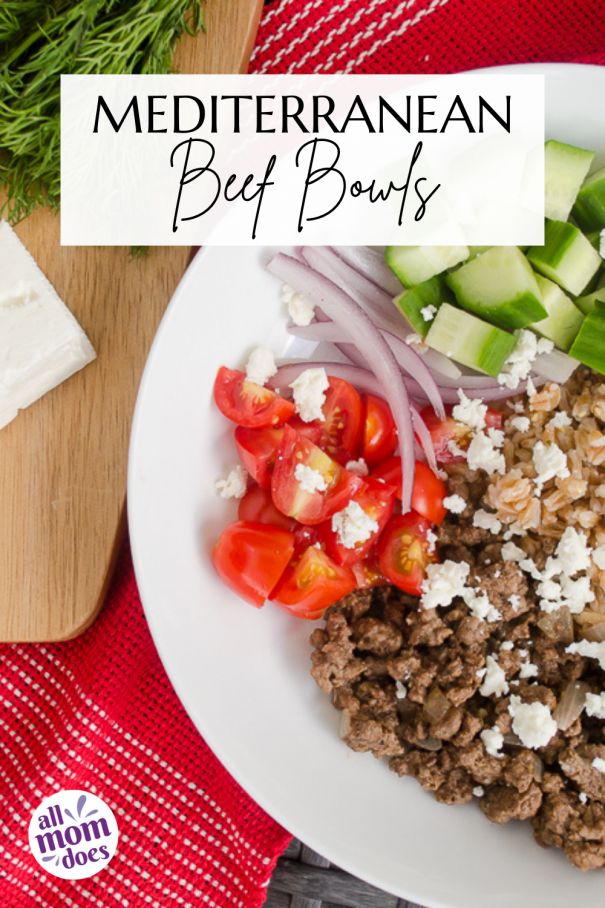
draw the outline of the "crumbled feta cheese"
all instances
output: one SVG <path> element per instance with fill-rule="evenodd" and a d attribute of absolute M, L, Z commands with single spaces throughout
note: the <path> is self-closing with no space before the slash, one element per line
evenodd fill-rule
<path fill-rule="evenodd" d="M 527 432 L 530 425 L 530 421 L 528 417 L 524 416 L 516 416 L 511 418 L 509 422 L 510 426 L 518 431 L 523 432 Z"/>
<path fill-rule="evenodd" d="M 487 407 L 480 398 L 470 399 L 461 388 L 456 391 L 460 402 L 453 407 L 452 414 L 454 420 L 463 424 L 474 430 L 481 430 L 485 428 L 486 424 L 486 419 Z"/>
<path fill-rule="evenodd" d="M 594 549 L 592 553 L 592 558 L 594 565 L 600 570 L 605 570 L 605 544 L 602 544 Z"/>
<path fill-rule="evenodd" d="M 588 603 L 594 601 L 595 595 L 592 590 L 589 578 L 584 576 L 574 580 L 567 576 L 563 576 L 561 585 L 564 603 L 572 614 L 580 614 L 584 609 Z"/>
<path fill-rule="evenodd" d="M 537 441 L 534 447 L 532 456 L 537 475 L 535 481 L 540 486 L 552 479 L 556 477 L 562 479 L 570 477 L 570 472 L 567 463 L 567 456 L 554 442 L 546 445 L 541 441 Z"/>
<path fill-rule="evenodd" d="M 473 616 L 491 623 L 501 619 L 501 613 L 494 607 L 485 593 L 480 591 L 478 592 L 472 589 L 465 588 L 462 593 L 464 600 Z"/>
<path fill-rule="evenodd" d="M 572 527 L 567 527 L 560 540 L 555 551 L 555 555 L 561 567 L 561 571 L 571 576 L 580 571 L 588 570 L 590 566 L 590 560 L 591 550 L 587 542 L 586 534 L 578 531 Z"/>
<path fill-rule="evenodd" d="M 483 787 L 479 785 L 477 786 L 476 786 L 472 789 L 472 793 L 475 797 L 479 798 L 483 797 L 483 796 L 485 792 Z"/>
<path fill-rule="evenodd" d="M 230 471 L 225 478 L 217 480 L 215 484 L 216 489 L 221 498 L 228 499 L 234 498 L 238 499 L 242 498 L 246 492 L 247 486 L 247 472 L 239 465 L 235 465 Z"/>
<path fill-rule="evenodd" d="M 438 536 L 434 533 L 432 529 L 429 529 L 426 534 L 426 539 L 429 553 L 433 553 L 435 551 L 438 540 Z"/>
<path fill-rule="evenodd" d="M 521 548 L 511 541 L 509 541 L 502 546 L 501 555 L 504 561 L 514 561 L 519 562 L 526 558 L 526 554 Z"/>
<path fill-rule="evenodd" d="M 522 380 L 528 379 L 532 366 L 538 354 L 544 352 L 550 352 L 554 346 L 551 341 L 546 345 L 539 345 L 538 338 L 534 332 L 526 329 L 519 331 L 516 346 L 505 363 L 502 372 L 496 377 L 499 383 L 511 389 L 516 389 Z"/>
<path fill-rule="evenodd" d="M 307 298 L 295 291 L 289 285 L 284 285 L 282 289 L 282 299 L 287 306 L 289 315 L 293 323 L 298 326 L 306 326 L 310 325 L 314 317 L 314 306 Z"/>
<path fill-rule="evenodd" d="M 374 534 L 378 532 L 379 528 L 377 521 L 370 516 L 358 503 L 352 500 L 344 509 L 334 514 L 331 522 L 332 530 L 337 534 L 338 542 L 346 548 L 353 549 L 356 545 L 366 542 Z"/>
<path fill-rule="evenodd" d="M 517 611 L 520 605 L 520 596 L 517 594 L 512 594 L 507 598 L 510 604 L 513 611 Z"/>
<path fill-rule="evenodd" d="M 456 514 L 461 514 L 466 509 L 467 503 L 460 495 L 455 494 L 445 497 L 443 500 L 444 507 L 449 511 Z"/>
<path fill-rule="evenodd" d="M 395 690 L 396 698 L 401 700 L 407 698 L 407 689 L 405 685 L 400 681 L 396 679 L 395 686 Z"/>
<path fill-rule="evenodd" d="M 528 660 L 521 664 L 520 670 L 519 674 L 521 679 L 526 679 L 538 676 L 538 666 L 530 661 Z"/>
<path fill-rule="evenodd" d="M 329 386 L 328 378 L 324 368 L 310 368 L 303 371 L 289 386 L 294 392 L 293 396 L 296 409 L 301 418 L 305 422 L 310 422 L 316 420 L 323 420 L 324 416 L 322 408 L 326 400 L 325 392 Z"/>
<path fill-rule="evenodd" d="M 503 670 L 493 656 L 489 654 L 486 658 L 486 667 L 487 669 L 485 677 L 479 691 L 483 696 L 487 697 L 493 695 L 500 697 L 505 695 L 509 692 L 509 687 Z"/>
<path fill-rule="evenodd" d="M 317 492 L 322 492 L 327 490 L 327 483 L 323 475 L 318 471 L 302 463 L 298 463 L 295 468 L 294 475 L 302 491 L 306 492 L 310 494 Z"/>
<path fill-rule="evenodd" d="M 601 642 L 588 641 L 584 639 L 573 643 L 566 647 L 565 652 L 573 654 L 577 654 L 589 658 L 593 658 L 598 661 L 601 669 L 605 672 L 605 641 Z"/>
<path fill-rule="evenodd" d="M 505 474 L 505 459 L 503 454 L 498 451 L 493 439 L 484 433 L 480 432 L 473 437 L 466 453 L 468 466 L 472 470 L 482 469 L 489 475 L 496 473 Z"/>
<path fill-rule="evenodd" d="M 493 534 L 498 534 L 502 528 L 502 524 L 495 514 L 486 511 L 482 509 L 478 509 L 473 516 L 473 526 L 482 529 L 488 530 Z"/>
<path fill-rule="evenodd" d="M 545 705 L 537 701 L 530 703 L 523 703 L 518 696 L 512 695 L 508 710 L 513 719 L 512 727 L 524 746 L 531 748 L 545 747 L 557 731 L 557 723 L 552 717 L 550 709 Z"/>
<path fill-rule="evenodd" d="M 465 562 L 458 563 L 447 559 L 441 564 L 429 564 L 426 569 L 426 576 L 422 584 L 422 592 L 421 601 L 424 608 L 433 608 L 450 605 L 454 598 L 462 595 L 470 570 L 469 565 Z"/>
<path fill-rule="evenodd" d="M 503 641 L 500 647 L 501 652 L 502 651 L 512 651 L 514 648 L 514 643 L 511 641 Z"/>
<path fill-rule="evenodd" d="M 601 719 L 605 719 L 605 691 L 599 694 L 589 693 L 586 694 L 585 710 L 588 716 Z"/>
<path fill-rule="evenodd" d="M 434 319 L 438 311 L 436 306 L 432 305 L 424 306 L 420 311 L 422 317 L 425 322 L 429 322 Z"/>
<path fill-rule="evenodd" d="M 601 230 L 599 240 L 599 252 L 601 257 L 605 259 L 605 228 Z"/>
<path fill-rule="evenodd" d="M 424 354 L 429 350 L 428 346 L 424 343 L 423 339 L 416 333 L 412 332 L 404 337 L 404 340 L 406 344 L 415 348 L 417 353 Z"/>
<path fill-rule="evenodd" d="M 485 729 L 480 733 L 480 737 L 488 754 L 498 758 L 503 758 L 503 754 L 500 752 L 504 742 L 503 736 L 497 725 L 490 729 Z"/>
<path fill-rule="evenodd" d="M 555 429 L 568 427 L 572 425 L 572 421 L 568 414 L 564 411 L 558 411 L 549 421 L 546 425 L 547 428 Z"/>
<path fill-rule="evenodd" d="M 492 442 L 495 448 L 499 449 L 503 447 L 505 438 L 505 434 L 503 430 L 495 428 L 491 426 L 487 428 L 487 433 L 488 437 Z"/>
<path fill-rule="evenodd" d="M 580 792 L 579 794 L 579 798 L 580 802 L 584 805 L 586 804 L 588 800 L 588 795 L 584 792 Z"/>
<path fill-rule="evenodd" d="M 369 474 L 369 470 L 368 466 L 366 462 L 362 457 L 357 460 L 351 460 L 346 463 L 345 468 L 349 471 L 361 477 L 365 477 Z"/>
<path fill-rule="evenodd" d="M 601 773 L 605 773 L 605 759 L 599 757 L 595 757 L 592 761 L 591 765 Z"/>
<path fill-rule="evenodd" d="M 527 573 L 529 573 L 532 578 L 539 581 L 543 578 L 543 576 L 538 569 L 536 565 L 534 560 L 530 558 L 525 558 L 519 562 L 520 569 Z"/>
<path fill-rule="evenodd" d="M 277 369 L 272 352 L 266 347 L 260 346 L 253 350 L 249 357 L 246 367 L 246 377 L 248 381 L 264 386 L 269 379 L 276 374 Z"/>

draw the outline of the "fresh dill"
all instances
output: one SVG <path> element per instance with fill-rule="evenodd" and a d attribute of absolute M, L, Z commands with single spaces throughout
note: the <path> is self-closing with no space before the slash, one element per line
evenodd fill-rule
<path fill-rule="evenodd" d="M 184 32 L 195 36 L 203 27 L 202 0 L 45 0 L 0 0 L 0 190 L 6 199 L 0 210 L 13 223 L 25 217 L 37 206 L 43 204 L 58 208 L 60 197 L 60 74 L 108 74 L 161 73 L 170 71 L 175 44 Z"/>

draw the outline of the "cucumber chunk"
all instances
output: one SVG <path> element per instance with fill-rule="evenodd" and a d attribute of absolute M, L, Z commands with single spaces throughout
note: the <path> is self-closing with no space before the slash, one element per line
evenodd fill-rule
<path fill-rule="evenodd" d="M 579 192 L 572 212 L 575 219 L 582 229 L 587 231 L 604 229 L 605 225 L 605 166 L 589 176 L 584 183 Z"/>
<path fill-rule="evenodd" d="M 448 303 L 442 303 L 424 341 L 428 346 L 465 366 L 495 377 L 500 373 L 505 362 L 516 345 L 516 337 Z"/>
<path fill-rule="evenodd" d="M 541 247 L 534 246 L 527 252 L 527 257 L 536 270 L 574 295 L 580 295 L 600 267 L 602 261 L 598 253 L 578 228 L 567 222 L 547 219 L 545 227 L 545 245 Z"/>
<path fill-rule="evenodd" d="M 583 314 L 557 284 L 537 274 L 536 279 L 541 293 L 542 303 L 548 313 L 548 317 L 532 325 L 533 330 L 552 341 L 560 349 L 564 351 L 568 350 L 579 330 L 583 320 Z"/>
<path fill-rule="evenodd" d="M 460 306 L 465 309 L 503 328 L 514 328 L 525 327 L 546 317 L 547 313 L 541 302 L 540 293 L 534 274 L 525 257 L 518 248 L 497 246 L 492 248 L 468 262 L 446 277 L 446 281 L 453 290 Z"/>
<path fill-rule="evenodd" d="M 545 143 L 545 217 L 557 220 L 567 220 L 569 216 L 579 191 L 587 175 L 594 158 L 594 152 L 556 141 L 552 140 Z"/>
<path fill-rule="evenodd" d="M 601 287 L 592 293 L 582 296 L 576 298 L 575 305 L 586 315 L 593 311 L 597 302 L 605 303 L 605 287 Z"/>
<path fill-rule="evenodd" d="M 469 254 L 468 246 L 388 246 L 385 251 L 385 259 L 387 264 L 405 287 L 411 287 L 422 283 L 467 259 Z"/>
<path fill-rule="evenodd" d="M 424 338 L 428 332 L 431 324 L 442 302 L 449 297 L 449 292 L 440 277 L 434 277 L 424 282 L 404 291 L 393 300 L 395 306 L 401 312 L 417 334 Z"/>
<path fill-rule="evenodd" d="M 593 309 L 585 318 L 576 338 L 569 351 L 571 356 L 587 366 L 605 375 L 605 304 L 597 301 Z"/>
<path fill-rule="evenodd" d="M 472 259 L 482 254 L 487 251 L 493 247 L 487 246 L 469 246 L 469 259 Z"/>

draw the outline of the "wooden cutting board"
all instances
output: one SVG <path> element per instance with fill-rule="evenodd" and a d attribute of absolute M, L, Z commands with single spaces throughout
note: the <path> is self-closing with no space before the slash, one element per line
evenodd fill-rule
<path fill-rule="evenodd" d="M 125 494 L 128 439 L 134 400 L 147 353 L 161 316 L 189 260 L 189 248 L 154 248 L 145 259 L 135 259 L 123 248 L 62 248 L 59 243 L 59 218 L 42 209 L 17 226 L 17 232 L 89 336 L 97 352 L 97 360 L 21 414 L 0 435 L 0 641 L 48 641 L 68 639 L 81 633 L 93 620 L 101 606 L 125 527 Z M 206 7 L 207 33 L 193 39 L 186 37 L 179 44 L 174 70 L 182 72 L 243 72 L 247 68 L 263 0 L 208 0 Z"/>

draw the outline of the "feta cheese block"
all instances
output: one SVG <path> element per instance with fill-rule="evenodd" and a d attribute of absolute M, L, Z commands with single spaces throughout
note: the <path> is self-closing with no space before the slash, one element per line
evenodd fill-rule
<path fill-rule="evenodd" d="M 8 223 L 0 220 L 0 429 L 9 423 L 18 413 L 92 361 L 96 355 L 90 342 L 76 320 Z"/>

